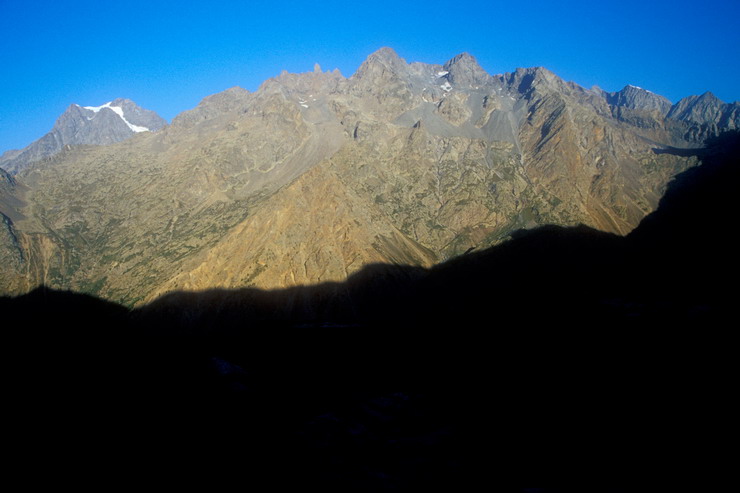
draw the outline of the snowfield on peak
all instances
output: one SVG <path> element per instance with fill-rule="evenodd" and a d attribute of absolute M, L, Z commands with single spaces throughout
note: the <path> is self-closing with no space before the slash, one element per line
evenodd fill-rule
<path fill-rule="evenodd" d="M 112 102 L 108 102 L 103 105 L 96 107 L 87 106 L 83 108 L 97 113 L 103 109 L 107 108 L 115 112 L 133 132 L 141 132 L 150 131 L 149 128 L 144 127 L 131 124 L 125 117 L 123 113 L 123 108 L 115 106 L 111 106 Z"/>

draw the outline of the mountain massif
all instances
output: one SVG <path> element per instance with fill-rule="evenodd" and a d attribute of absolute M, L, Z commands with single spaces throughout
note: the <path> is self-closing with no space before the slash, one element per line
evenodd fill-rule
<path fill-rule="evenodd" d="M 625 236 L 655 209 L 671 178 L 700 162 L 695 153 L 674 151 L 700 148 L 707 139 L 740 127 L 740 104 L 725 104 L 710 93 L 686 98 L 673 105 L 663 97 L 630 85 L 615 94 L 566 82 L 545 68 L 531 68 L 494 76 L 485 72 L 471 55 L 461 54 L 443 64 L 407 63 L 392 50 L 385 47 L 371 55 L 350 78 L 320 69 L 301 74 L 281 73 L 252 93 L 237 87 L 205 98 L 198 106 L 177 116 L 169 125 L 124 99 L 98 107 L 69 107 L 50 133 L 25 150 L 6 153 L 1 160 L 0 191 L 0 284 L 5 294 L 20 294 L 40 285 L 89 293 L 130 306 L 140 305 L 170 291 L 215 288 L 257 287 L 271 289 L 344 279 L 371 263 L 386 263 L 427 267 L 473 250 L 499 244 L 518 230 L 543 225 L 584 226 Z"/>

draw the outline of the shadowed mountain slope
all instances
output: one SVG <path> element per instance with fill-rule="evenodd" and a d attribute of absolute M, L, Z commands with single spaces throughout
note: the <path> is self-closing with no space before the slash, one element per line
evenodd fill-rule
<path fill-rule="evenodd" d="M 676 177 L 659 207 L 626 238 L 581 227 L 544 227 L 518 233 L 502 245 L 464 255 L 431 268 L 381 264 L 365 267 L 343 282 L 276 290 L 241 289 L 169 294 L 133 311 L 91 297 L 41 289 L 16 298 L 0 298 L 11 385 L 5 389 L 11 421 L 27 431 L 14 445 L 37 462 L 40 442 L 62 468 L 68 459 L 110 467 L 109 460 L 130 444 L 143 457 L 165 453 L 178 457 L 208 451 L 213 457 L 229 446 L 260 455 L 251 465 L 264 478 L 290 469 L 292 477 L 276 480 L 362 490 L 395 489 L 459 485 L 466 477 L 475 482 L 491 471 L 471 466 L 476 459 L 494 460 L 504 469 L 548 470 L 574 460 L 591 471 L 606 469 L 628 449 L 632 466 L 654 468 L 654 454 L 682 454 L 722 427 L 727 393 L 726 323 L 734 313 L 735 294 L 724 281 L 738 278 L 738 262 L 730 239 L 733 211 L 731 189 L 737 181 L 740 144 L 737 133 L 725 135 L 694 151 L 702 163 Z M 94 453 L 62 458 L 62 445 L 71 439 Z M 695 401 L 713 413 L 710 421 L 686 404 Z M 562 455 L 562 444 L 587 452 Z M 686 226 L 704 225 L 687 237 Z"/>

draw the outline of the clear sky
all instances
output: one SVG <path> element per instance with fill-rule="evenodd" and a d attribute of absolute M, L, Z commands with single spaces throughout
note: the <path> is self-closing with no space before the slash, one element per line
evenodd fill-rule
<path fill-rule="evenodd" d="M 390 46 L 409 62 L 443 63 L 460 52 L 470 52 L 491 75 L 509 72 L 519 67 L 545 66 L 563 78 L 590 88 L 593 84 L 613 92 L 630 83 L 663 95 L 675 102 L 683 96 L 711 91 L 727 103 L 740 99 L 740 0 L 624 0 L 617 2 L 552 0 L 440 1 L 253 1 L 61 0 L 0 0 L 0 151 L 24 147 L 50 130 L 59 114 L 71 103 L 98 106 L 117 97 L 126 97 L 170 120 L 181 111 L 195 107 L 203 97 L 237 85 L 252 91 L 263 81 L 281 72 L 306 72 L 317 62 L 327 71 L 336 68 L 349 77 L 369 54 L 383 46 Z"/>

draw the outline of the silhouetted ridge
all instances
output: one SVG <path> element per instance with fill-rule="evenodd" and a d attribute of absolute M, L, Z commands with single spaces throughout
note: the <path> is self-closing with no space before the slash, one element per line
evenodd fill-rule
<path fill-rule="evenodd" d="M 702 161 L 701 166 L 690 168 L 673 179 L 660 202 L 658 209 L 647 217 L 629 236 L 636 239 L 653 243 L 671 244 L 680 249 L 682 244 L 705 238 L 703 234 L 687 234 L 686 227 L 710 231 L 719 231 L 727 229 L 727 223 L 734 196 L 733 192 L 739 172 L 738 161 L 740 154 L 740 131 L 732 131 L 708 140 L 702 149 L 662 149 L 654 152 L 697 157 Z"/>
<path fill-rule="evenodd" d="M 709 140 L 706 147 L 693 151 L 703 163 L 678 175 L 669 186 L 656 211 L 645 218 L 639 226 L 628 237 L 631 247 L 642 254 L 635 261 L 634 270 L 644 270 L 662 278 L 662 283 L 669 287 L 675 303 L 714 313 L 716 317 L 731 316 L 735 293 L 725 284 L 740 275 L 734 238 L 736 185 L 740 179 L 740 132 L 734 131 Z"/>

